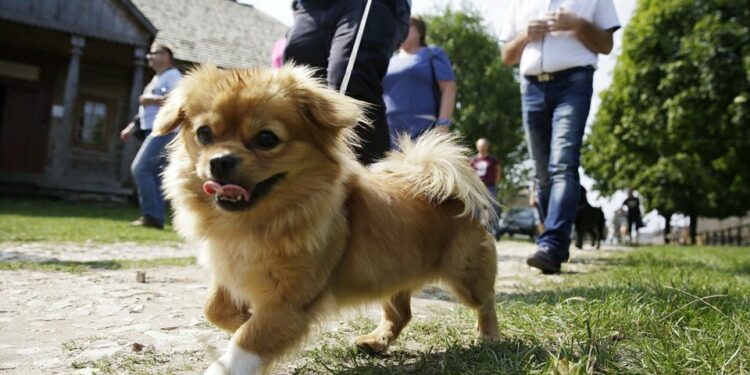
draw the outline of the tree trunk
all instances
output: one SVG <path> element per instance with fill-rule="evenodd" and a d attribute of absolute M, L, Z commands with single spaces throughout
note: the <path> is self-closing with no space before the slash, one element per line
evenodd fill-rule
<path fill-rule="evenodd" d="M 671 240 L 671 219 L 672 213 L 666 213 L 664 216 L 665 220 L 664 239 L 665 244 L 670 244 Z"/>
<path fill-rule="evenodd" d="M 697 229 L 698 216 L 695 214 L 691 214 L 690 217 L 690 225 L 689 232 L 691 243 L 692 245 L 696 245 Z"/>

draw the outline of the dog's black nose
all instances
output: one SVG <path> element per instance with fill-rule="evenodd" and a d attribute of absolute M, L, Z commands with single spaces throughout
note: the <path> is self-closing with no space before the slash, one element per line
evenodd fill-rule
<path fill-rule="evenodd" d="M 239 159 L 231 155 L 224 155 L 215 157 L 210 160 L 210 169 L 211 173 L 215 179 L 220 180 L 225 180 L 236 166 L 239 164 Z"/>

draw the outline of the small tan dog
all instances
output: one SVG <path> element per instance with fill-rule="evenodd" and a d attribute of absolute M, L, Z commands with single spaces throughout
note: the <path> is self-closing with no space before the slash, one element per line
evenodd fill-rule
<path fill-rule="evenodd" d="M 459 300 L 477 311 L 479 340 L 492 340 L 498 336 L 495 300 L 496 249 L 492 237 L 473 215 L 489 208 L 493 202 L 467 162 L 468 150 L 458 146 L 454 135 L 432 132 L 423 136 L 415 143 L 405 140 L 382 161 L 367 168 L 354 161 L 352 128 L 363 119 L 363 104 L 323 87 L 306 68 L 287 66 L 279 70 L 223 70 L 205 65 L 187 75 L 168 99 L 155 121 L 155 135 L 181 129 L 170 149 L 170 163 L 164 175 L 165 189 L 175 211 L 174 224 L 181 235 L 203 245 L 202 261 L 210 268 L 212 279 L 204 314 L 212 323 L 233 334 L 228 350 L 207 369 L 207 374 L 259 374 L 300 343 L 313 323 L 327 312 L 376 300 L 383 301 L 384 319 L 374 331 L 353 340 L 361 350 L 381 354 L 394 341 L 410 319 L 410 294 L 426 282 L 440 280 L 453 289 Z"/>

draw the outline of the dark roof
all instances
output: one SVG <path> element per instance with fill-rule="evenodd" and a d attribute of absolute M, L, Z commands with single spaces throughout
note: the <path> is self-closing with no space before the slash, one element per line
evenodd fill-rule
<path fill-rule="evenodd" d="M 197 63 L 211 62 L 222 67 L 270 66 L 270 54 L 274 42 L 285 35 L 288 27 L 251 6 L 240 4 L 232 0 L 131 0 L 138 8 L 158 29 L 155 42 L 165 42 L 174 48 L 175 59 Z"/>
<path fill-rule="evenodd" d="M 113 0 L 109 1 L 93 0 L 1 0 L 0 5 L 0 19 L 68 33 L 76 35 L 140 46 L 147 45 L 157 31 L 153 24 L 128 0 Z"/>
<path fill-rule="evenodd" d="M 151 34 L 155 34 L 157 31 L 156 27 L 152 24 L 138 8 L 136 8 L 132 2 L 127 0 L 119 0 L 128 10 Z"/>

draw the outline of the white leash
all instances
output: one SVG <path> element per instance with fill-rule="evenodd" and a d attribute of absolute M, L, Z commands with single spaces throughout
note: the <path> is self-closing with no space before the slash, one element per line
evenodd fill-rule
<path fill-rule="evenodd" d="M 361 42 L 361 41 L 368 17 L 372 1 L 373 0 L 368 0 L 366 5 L 355 41 L 353 48 L 340 89 L 340 93 L 345 95 L 354 66 L 355 62 Z"/>

